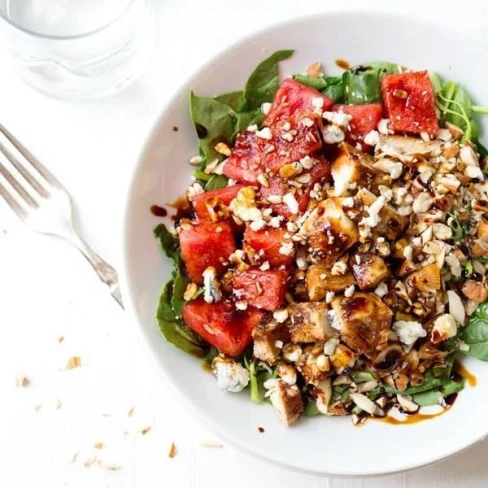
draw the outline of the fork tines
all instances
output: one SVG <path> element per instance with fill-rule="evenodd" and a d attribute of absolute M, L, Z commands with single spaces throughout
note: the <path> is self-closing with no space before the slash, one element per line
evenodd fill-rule
<path fill-rule="evenodd" d="M 24 217 L 28 208 L 37 208 L 40 198 L 49 198 L 52 187 L 61 188 L 60 182 L 51 174 L 45 168 L 6 128 L 0 125 L 0 194 L 18 215 Z"/>

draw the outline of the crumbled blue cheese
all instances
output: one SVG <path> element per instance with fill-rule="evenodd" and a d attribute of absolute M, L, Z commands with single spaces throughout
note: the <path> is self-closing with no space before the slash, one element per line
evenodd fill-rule
<path fill-rule="evenodd" d="M 374 130 L 371 130 L 364 138 L 364 143 L 371 146 L 376 146 L 380 141 L 379 135 L 378 131 Z"/>
<path fill-rule="evenodd" d="M 256 132 L 258 130 L 258 126 L 255 124 L 253 124 L 247 127 L 247 131 L 252 132 Z"/>
<path fill-rule="evenodd" d="M 355 291 L 355 286 L 353 285 L 351 285 L 345 289 L 344 294 L 345 297 L 352 297 Z"/>
<path fill-rule="evenodd" d="M 187 198 L 190 200 L 196 196 L 204 193 L 204 189 L 203 188 L 199 183 L 195 182 L 188 188 L 187 193 Z"/>
<path fill-rule="evenodd" d="M 250 223 L 249 226 L 253 231 L 258 231 L 262 229 L 266 226 L 266 222 L 261 218 L 262 219 L 255 220 Z"/>
<path fill-rule="evenodd" d="M 260 210 L 256 207 L 255 200 L 255 192 L 253 188 L 249 187 L 240 189 L 237 195 L 230 203 L 229 207 L 236 217 L 237 217 L 243 221 L 257 221 L 262 220 L 262 215 Z"/>
<path fill-rule="evenodd" d="M 352 116 L 343 112 L 335 112 L 327 111 L 322 114 L 322 117 L 330 123 L 343 129 L 347 129 Z"/>
<path fill-rule="evenodd" d="M 336 262 L 335 262 L 331 269 L 331 275 L 336 276 L 345 274 L 347 270 L 347 264 L 343 261 L 338 261 Z"/>
<path fill-rule="evenodd" d="M 383 196 L 379 196 L 370 206 L 365 208 L 368 214 L 368 217 L 363 218 L 362 221 L 367 227 L 372 228 L 376 227 L 379 223 L 381 219 L 379 213 L 383 207 L 386 203 L 386 198 Z"/>
<path fill-rule="evenodd" d="M 336 144 L 344 141 L 345 137 L 344 131 L 339 127 L 335 125 L 329 125 L 323 129 L 322 133 L 325 144 Z"/>
<path fill-rule="evenodd" d="M 271 131 L 268 127 L 264 127 L 263 129 L 256 131 L 256 137 L 268 140 L 272 139 L 272 135 Z"/>
<path fill-rule="evenodd" d="M 311 119 L 307 117 L 303 118 L 300 121 L 302 125 L 309 128 L 313 126 L 314 125 L 314 121 Z"/>
<path fill-rule="evenodd" d="M 325 299 L 326 303 L 330 304 L 334 298 L 335 296 L 335 292 L 331 291 L 327 291 L 329 292 L 326 292 Z M 326 277 L 324 274 L 324 278 L 322 278 L 322 274 L 320 277 L 322 279 L 325 279 Z"/>
<path fill-rule="evenodd" d="M 331 309 L 327 311 L 327 318 L 330 326 L 335 329 L 340 331 L 342 329 L 342 325 L 334 310 L 332 309 Z"/>
<path fill-rule="evenodd" d="M 394 331 L 398 334 L 399 340 L 403 343 L 407 345 L 413 345 L 418 338 L 422 338 L 427 336 L 427 333 L 419 322 L 411 321 L 395 321 L 392 327 Z"/>
<path fill-rule="evenodd" d="M 212 371 L 217 380 L 217 384 L 219 388 L 225 391 L 235 393 L 242 391 L 249 383 L 250 377 L 248 370 L 246 369 L 240 364 L 228 358 L 223 358 L 219 356 L 212 361 Z"/>
<path fill-rule="evenodd" d="M 381 159 L 373 164 L 374 167 L 379 170 L 389 174 L 392 179 L 397 179 L 401 176 L 403 169 L 403 164 L 400 162 L 394 162 L 387 159 Z"/>
<path fill-rule="evenodd" d="M 383 282 L 378 285 L 374 291 L 375 294 L 382 298 L 383 297 L 388 294 L 388 286 Z"/>
<path fill-rule="evenodd" d="M 220 284 L 217 279 L 216 274 L 216 269 L 213 267 L 207 267 L 203 273 L 204 285 L 204 299 L 206 303 L 214 303 L 220 301 L 222 297 L 222 294 L 220 288 Z"/>
<path fill-rule="evenodd" d="M 267 115 L 269 113 L 272 104 L 268 102 L 266 102 L 261 105 L 261 110 L 263 114 Z"/>
<path fill-rule="evenodd" d="M 292 242 L 284 242 L 279 249 L 279 253 L 283 255 L 291 255 L 293 252 L 294 251 L 294 247 Z"/>
<path fill-rule="evenodd" d="M 377 126 L 378 132 L 384 135 L 388 135 L 389 133 L 389 119 L 382 119 L 378 122 Z"/>
<path fill-rule="evenodd" d="M 273 318 L 279 323 L 284 323 L 288 318 L 289 314 L 287 310 L 285 309 L 281 309 L 283 310 L 278 310 L 273 313 Z"/>

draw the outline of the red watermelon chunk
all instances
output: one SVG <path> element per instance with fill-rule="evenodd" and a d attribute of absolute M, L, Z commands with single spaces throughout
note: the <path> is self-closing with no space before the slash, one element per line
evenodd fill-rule
<path fill-rule="evenodd" d="M 212 204 L 212 202 L 217 202 L 221 205 L 228 206 L 233 199 L 235 198 L 240 189 L 246 187 L 246 185 L 240 184 L 224 188 L 213 190 L 203 193 L 197 195 L 192 198 L 191 201 L 197 215 L 201 219 L 209 219 L 210 217 L 209 210 L 206 204 Z"/>
<path fill-rule="evenodd" d="M 334 105 L 332 110 L 338 112 L 342 112 L 352 116 L 345 136 L 348 143 L 354 146 L 358 143 L 362 144 L 363 149 L 369 149 L 369 146 L 363 143 L 364 137 L 373 130 L 376 130 L 378 124 L 382 117 L 382 104 L 363 104 L 361 105 Z"/>
<path fill-rule="evenodd" d="M 261 137 L 259 132 L 244 131 L 237 136 L 236 143 L 231 155 L 224 164 L 223 171 L 226 176 L 240 182 L 256 183 L 258 175 L 265 172 L 275 175 L 281 167 L 319 150 L 322 144 L 318 128 L 315 122 L 311 125 L 306 125 L 292 117 L 288 122 L 280 122 L 270 128 L 264 128 L 265 134 L 268 138 Z"/>
<path fill-rule="evenodd" d="M 244 242 L 260 254 L 262 262 L 268 261 L 271 267 L 289 266 L 293 260 L 293 254 L 287 255 L 280 253 L 279 251 L 283 243 L 291 240 L 284 237 L 288 230 L 281 228 L 275 228 L 269 227 L 256 231 L 253 230 L 248 227 L 245 231 L 244 236 Z"/>
<path fill-rule="evenodd" d="M 397 74 L 385 75 L 381 80 L 383 103 L 386 115 L 390 120 L 390 128 L 397 132 L 404 132 L 416 134 L 425 132 L 433 136 L 437 135 L 439 129 L 436 111 L 435 98 L 431 82 L 427 71 L 421 71 L 419 72 L 409 72 L 401 74 Z"/>
<path fill-rule="evenodd" d="M 287 271 L 280 271 L 274 270 L 262 271 L 258 269 L 250 269 L 242 272 L 235 272 L 233 275 L 233 296 L 239 301 L 244 300 L 251 306 L 261 309 L 272 311 L 279 309 L 285 299 L 286 283 L 288 275 Z"/>
<path fill-rule="evenodd" d="M 314 104 L 314 99 L 322 100 L 322 111 L 328 111 L 333 106 L 333 100 L 325 95 L 314 89 L 306 86 L 290 78 L 286 78 L 281 85 L 275 96 L 274 100 L 270 109 L 264 120 L 265 125 L 270 126 L 281 120 L 289 120 L 291 116 L 302 117 L 318 117 L 314 112 L 317 108 Z"/>
<path fill-rule="evenodd" d="M 316 183 L 321 182 L 326 182 L 330 180 L 331 171 L 329 162 L 322 156 L 315 155 L 310 157 L 317 161 L 310 170 L 304 172 L 299 176 L 310 174 L 310 178 L 309 182 L 303 184 L 302 188 L 293 188 L 295 191 L 294 195 L 299 207 L 299 212 L 304 212 L 308 205 L 311 191 Z M 261 187 L 261 196 L 266 199 L 269 195 L 277 195 L 282 196 L 293 189 L 282 178 L 276 176 L 271 178 L 269 187 Z M 270 206 L 276 214 L 281 215 L 286 218 L 290 218 L 293 214 L 286 203 L 277 203 Z"/>
<path fill-rule="evenodd" d="M 234 357 L 242 354 L 251 341 L 251 335 L 252 331 L 257 324 L 263 320 L 264 316 L 263 312 L 249 307 L 243 311 L 238 311 L 230 301 L 222 301 L 210 304 L 205 302 L 202 296 L 185 304 L 182 313 L 184 323 L 207 342 L 226 354 Z"/>
<path fill-rule="evenodd" d="M 236 250 L 236 244 L 230 223 L 226 221 L 215 222 L 207 221 L 192 221 L 192 223 L 184 223 L 178 230 L 182 257 L 190 277 L 195 283 L 202 283 L 204 269 L 213 266 L 219 274 L 226 270 L 226 263 L 230 254 Z"/>

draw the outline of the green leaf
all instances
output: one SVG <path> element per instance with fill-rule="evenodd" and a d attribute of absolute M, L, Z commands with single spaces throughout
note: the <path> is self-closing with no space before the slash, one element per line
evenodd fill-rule
<path fill-rule="evenodd" d="M 226 176 L 222 175 L 212 175 L 210 179 L 208 181 L 205 186 L 205 191 L 208 191 L 227 187 L 228 183 L 228 179 Z"/>
<path fill-rule="evenodd" d="M 204 182 L 205 184 L 211 179 L 212 175 L 208 174 L 201 170 L 197 169 L 196 168 L 193 172 L 193 176 L 195 176 L 195 178 L 201 182 Z"/>
<path fill-rule="evenodd" d="M 429 71 L 428 73 L 433 89 L 435 95 L 436 95 L 441 91 L 442 85 L 441 79 L 437 73 Z"/>
<path fill-rule="evenodd" d="M 379 69 L 360 66 L 344 73 L 345 79 L 346 93 L 345 102 L 351 104 L 357 104 L 376 103 L 381 102 L 381 92 L 380 79 L 381 73 Z"/>
<path fill-rule="evenodd" d="M 431 390 L 425 392 L 413 395 L 412 399 L 415 403 L 421 407 L 430 406 L 439 404 L 444 395 L 438 390 Z"/>
<path fill-rule="evenodd" d="M 217 143 L 222 142 L 230 145 L 233 141 L 237 116 L 235 111 L 227 105 L 218 101 L 214 98 L 196 96 L 192 91 L 190 94 L 190 110 L 191 116 L 199 141 L 200 150 L 207 162 L 216 158 L 221 160 L 222 155 L 216 152 L 214 148 Z"/>
<path fill-rule="evenodd" d="M 467 326 L 462 330 L 461 339 L 470 346 L 467 354 L 484 361 L 488 361 L 488 302 L 481 304 L 471 318 Z"/>
<path fill-rule="evenodd" d="M 233 111 L 237 112 L 241 112 L 246 110 L 247 105 L 247 101 L 244 97 L 244 93 L 241 89 L 240 91 L 235 91 L 222 94 L 215 97 L 216 100 L 230 107 Z"/>
<path fill-rule="evenodd" d="M 168 257 L 174 261 L 177 261 L 179 254 L 179 245 L 178 240 L 176 235 L 170 232 L 164 224 L 159 224 L 154 230 L 154 235 L 159 242 L 161 246 L 167 257 Z"/>
<path fill-rule="evenodd" d="M 250 392 L 251 400 L 255 403 L 261 403 L 261 396 L 259 388 L 259 384 L 257 375 L 256 360 L 257 359 L 253 359 L 249 365 L 250 381 Z"/>
<path fill-rule="evenodd" d="M 297 74 L 292 76 L 293 79 L 302 84 L 320 91 L 324 90 L 328 85 L 325 77 L 314 77 L 307 75 Z M 340 76 L 336 78 L 341 78 Z"/>
<path fill-rule="evenodd" d="M 313 88 L 328 96 L 336 103 L 340 103 L 344 102 L 345 79 L 344 75 L 336 76 L 314 78 L 307 75 L 299 75 L 293 75 L 294 79 L 302 84 Z"/>
<path fill-rule="evenodd" d="M 182 313 L 182 309 L 185 302 L 183 296 L 187 287 L 190 282 L 189 278 L 177 272 L 174 280 L 173 293 L 171 301 L 171 305 L 174 312 L 176 318 L 180 320 Z"/>
<path fill-rule="evenodd" d="M 371 61 L 373 62 L 362 63 L 362 66 L 366 66 L 366 67 L 375 69 L 379 71 L 381 76 L 388 74 L 396 74 L 404 72 L 406 69 L 406 67 L 391 62 L 385 61 Z"/>
<path fill-rule="evenodd" d="M 174 284 L 173 280 L 169 280 L 163 287 L 160 297 L 157 312 L 157 318 L 162 320 L 169 321 L 175 321 L 176 318 L 173 310 L 171 304 L 171 299 L 173 295 L 173 290 Z"/>
<path fill-rule="evenodd" d="M 314 401 L 308 401 L 303 412 L 302 411 L 302 415 L 306 417 L 310 417 L 320 415 L 320 411 L 318 409 Z"/>
<path fill-rule="evenodd" d="M 264 119 L 264 114 L 260 108 L 251 111 L 238 113 L 237 118 L 235 131 L 235 135 L 240 132 L 246 129 L 250 126 L 253 125 L 261 126 Z"/>
<path fill-rule="evenodd" d="M 208 348 L 202 340 L 182 323 L 176 319 L 171 305 L 173 292 L 173 281 L 171 280 L 164 285 L 161 293 L 158 305 L 156 317 L 159 329 L 166 340 L 185 352 L 196 357 L 203 357 L 208 353 Z"/>
<path fill-rule="evenodd" d="M 247 81 L 244 91 L 244 96 L 248 104 L 249 109 L 255 109 L 260 107 L 263 102 L 271 102 L 275 94 L 279 87 L 279 62 L 287 59 L 293 54 L 294 50 L 281 50 L 274 53 L 259 64 L 251 74 Z"/>
<path fill-rule="evenodd" d="M 362 371 L 351 371 L 350 374 L 351 379 L 356 383 L 362 383 L 375 380 L 375 378 L 370 372 Z"/>

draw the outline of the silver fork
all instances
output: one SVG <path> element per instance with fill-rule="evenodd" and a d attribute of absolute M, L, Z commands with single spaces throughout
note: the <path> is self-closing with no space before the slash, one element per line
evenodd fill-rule
<path fill-rule="evenodd" d="M 118 277 L 115 269 L 96 254 L 82 239 L 76 231 L 73 224 L 71 199 L 64 187 L 6 128 L 0 125 L 0 153 L 6 159 L 0 158 L 0 173 L 3 177 L 0 181 L 0 194 L 11 208 L 26 225 L 40 233 L 56 235 L 69 241 L 84 255 L 100 278 L 109 288 L 110 292 L 119 305 L 124 308 L 120 291 Z"/>

